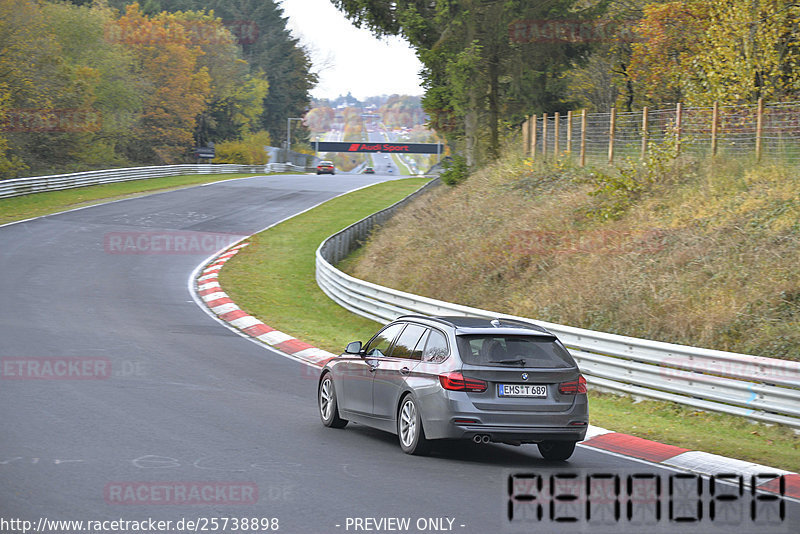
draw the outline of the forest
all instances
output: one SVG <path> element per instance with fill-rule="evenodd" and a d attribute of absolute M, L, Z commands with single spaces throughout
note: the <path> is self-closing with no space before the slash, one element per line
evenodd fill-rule
<path fill-rule="evenodd" d="M 325 119 L 325 102 L 313 107 L 309 93 L 317 82 L 308 53 L 289 32 L 278 0 L 143 0 L 140 5 L 122 0 L 0 0 L 0 178 L 132 165 L 163 164 L 193 161 L 191 148 L 215 143 L 220 162 L 261 163 L 258 147 L 285 139 L 287 118 L 313 113 L 306 122 L 317 130 Z M 583 109 L 598 112 L 655 109 L 679 102 L 692 106 L 787 102 L 800 100 L 800 3 L 784 0 L 435 0 L 331 0 L 354 24 L 371 29 L 377 36 L 400 35 L 408 41 L 421 61 L 424 95 L 421 100 L 428 127 L 446 139 L 452 152 L 463 155 L 469 169 L 498 159 L 506 136 L 515 135 L 528 115 Z M 400 98 L 383 119 L 389 127 L 417 121 L 423 116 Z M 300 147 L 309 131 L 300 126 L 293 130 L 293 145 Z"/>
<path fill-rule="evenodd" d="M 390 3 L 379 0 L 332 0 L 355 24 L 372 30 L 376 35 L 400 35 L 409 41 L 423 64 L 424 108 L 430 117 L 430 126 L 445 135 L 471 168 L 498 159 L 505 135 L 518 130 L 527 115 L 582 109 L 607 113 L 611 107 L 624 111 L 684 103 L 692 106 L 746 104 L 800 100 L 800 3 L 787 0 L 547 0 L 534 2 L 523 0 L 441 0 L 430 2 L 400 0 Z"/>
<path fill-rule="evenodd" d="M 309 92 L 317 82 L 307 53 L 286 28 L 286 20 L 278 3 L 272 0 L 245 0 L 234 3 L 217 0 L 148 0 L 140 4 L 121 1 L 72 1 L 0 0 L 0 178 L 138 165 L 193 162 L 192 147 L 216 145 L 218 155 L 238 150 L 238 144 L 267 145 L 273 140 L 285 138 L 286 117 L 302 115 L 309 107 Z M 262 150 L 241 159 L 265 158 Z"/>

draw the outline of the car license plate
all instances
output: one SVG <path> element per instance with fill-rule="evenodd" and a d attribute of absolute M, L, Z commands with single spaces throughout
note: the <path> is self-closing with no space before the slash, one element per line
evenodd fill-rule
<path fill-rule="evenodd" d="M 543 385 L 517 384 L 498 384 L 498 396 L 505 397 L 547 397 L 547 386 Z"/>

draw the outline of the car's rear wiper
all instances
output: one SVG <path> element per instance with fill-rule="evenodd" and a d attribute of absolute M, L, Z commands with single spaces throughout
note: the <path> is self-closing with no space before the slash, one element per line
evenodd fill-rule
<path fill-rule="evenodd" d="M 505 364 L 510 365 L 516 364 L 525 365 L 526 361 L 525 359 L 519 358 L 521 359 L 499 360 L 493 360 L 491 363 Z"/>

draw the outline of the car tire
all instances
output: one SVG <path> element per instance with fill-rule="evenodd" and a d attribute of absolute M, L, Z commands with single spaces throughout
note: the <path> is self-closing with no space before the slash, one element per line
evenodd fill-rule
<path fill-rule="evenodd" d="M 341 418 L 338 411 L 338 404 L 335 391 L 334 383 L 330 373 L 326 373 L 320 382 L 318 390 L 318 404 L 320 415 L 322 422 L 326 427 L 337 428 L 343 428 L 348 424 L 348 420 Z"/>
<path fill-rule="evenodd" d="M 543 458 L 547 460 L 564 461 L 571 457 L 574 451 L 576 445 L 576 441 L 543 441 L 538 444 L 539 451 Z"/>
<path fill-rule="evenodd" d="M 426 439 L 419 410 L 416 403 L 411 395 L 407 395 L 401 401 L 397 418 L 397 432 L 401 448 L 405 453 L 413 455 L 423 455 L 427 453 L 430 447 L 430 441 Z"/>

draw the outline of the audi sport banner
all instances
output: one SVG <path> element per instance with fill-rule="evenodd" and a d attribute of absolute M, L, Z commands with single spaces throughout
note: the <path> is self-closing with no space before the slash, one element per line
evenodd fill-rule
<path fill-rule="evenodd" d="M 440 144 L 406 143 L 359 142 L 320 142 L 314 141 L 311 143 L 317 152 L 364 152 L 407 153 L 440 154 L 444 151 L 444 146 Z"/>

